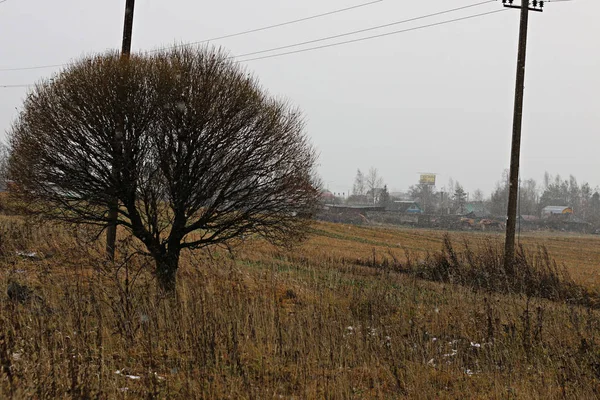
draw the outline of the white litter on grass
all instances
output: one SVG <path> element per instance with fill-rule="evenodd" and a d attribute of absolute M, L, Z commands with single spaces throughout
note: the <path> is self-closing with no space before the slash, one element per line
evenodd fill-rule
<path fill-rule="evenodd" d="M 476 348 L 480 348 L 481 346 L 481 344 L 472 342 L 470 342 L 471 346 L 472 347 Z"/>
<path fill-rule="evenodd" d="M 468 369 L 464 369 L 466 370 L 464 371 L 466 375 L 467 374 L 469 376 L 471 376 L 475 374 L 472 370 Z"/>
<path fill-rule="evenodd" d="M 35 252 L 30 252 L 16 251 L 16 255 L 26 258 L 37 259 L 38 257 L 37 253 Z"/>
<path fill-rule="evenodd" d="M 129 379 L 136 380 L 138 380 L 142 378 L 139 376 L 133 375 L 129 375 L 123 374 L 121 370 L 118 370 L 114 373 L 120 375 L 121 375 Z"/>
<path fill-rule="evenodd" d="M 438 338 L 434 337 L 432 338 L 432 342 L 434 342 L 438 340 L 436 339 Z"/>
<path fill-rule="evenodd" d="M 433 358 L 429 360 L 427 364 L 433 366 L 435 366 L 435 359 Z"/>
<path fill-rule="evenodd" d="M 458 352 L 456 349 L 452 349 L 451 352 L 451 353 L 444 354 L 443 357 L 451 357 L 455 356 Z"/>
<path fill-rule="evenodd" d="M 344 335 L 344 336 L 349 335 L 350 335 L 354 334 L 355 328 L 351 326 L 348 326 L 346 329 L 347 333 L 345 334 Z"/>

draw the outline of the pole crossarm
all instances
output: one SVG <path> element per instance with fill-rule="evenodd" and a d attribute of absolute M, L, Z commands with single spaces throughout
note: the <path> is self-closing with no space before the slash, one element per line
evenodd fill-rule
<path fill-rule="evenodd" d="M 539 1 L 536 0 L 532 1 L 528 1 L 528 11 L 543 12 L 544 10 L 545 1 Z M 521 10 L 522 9 L 522 5 L 517 5 L 513 4 L 513 0 L 502 0 L 503 6 L 507 8 L 512 8 Z"/>
<path fill-rule="evenodd" d="M 516 5 L 504 5 L 504 7 L 510 8 L 521 9 L 521 7 Z M 545 10 L 538 8 L 531 8 L 530 6 L 529 11 L 543 12 Z"/>

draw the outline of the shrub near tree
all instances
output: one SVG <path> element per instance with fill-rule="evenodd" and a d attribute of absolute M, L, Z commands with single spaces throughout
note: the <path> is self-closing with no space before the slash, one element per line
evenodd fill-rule
<path fill-rule="evenodd" d="M 164 290 L 173 292 L 181 250 L 228 244 L 243 235 L 258 234 L 277 244 L 290 244 L 303 237 L 320 198 L 315 177 L 316 153 L 306 138 L 301 114 L 284 102 L 271 98 L 247 72 L 220 52 L 204 48 L 199 50 L 181 49 L 161 52 L 151 56 L 133 56 L 126 60 L 115 54 L 102 55 L 74 63 L 52 79 L 38 84 L 25 101 L 23 110 L 9 133 L 10 146 L 9 175 L 21 190 L 16 194 L 27 201 L 30 211 L 74 223 L 95 224 L 103 228 L 109 221 L 107 211 L 114 196 L 119 200 L 119 224 L 141 241 L 155 261 L 158 281 Z"/>

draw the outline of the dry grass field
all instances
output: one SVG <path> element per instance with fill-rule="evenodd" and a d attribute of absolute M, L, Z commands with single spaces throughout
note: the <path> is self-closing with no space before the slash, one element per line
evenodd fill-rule
<path fill-rule="evenodd" d="M 364 257 L 373 253 L 373 248 L 379 254 L 384 254 L 391 250 L 403 257 L 405 249 L 416 256 L 423 256 L 425 253 L 439 251 L 446 231 L 397 227 L 368 227 L 339 224 L 320 223 L 315 228 L 315 235 L 302 247 L 301 252 L 312 254 L 322 253 L 322 257 L 332 256 L 336 257 Z M 520 242 L 529 249 L 541 245 L 545 246 L 550 254 L 559 264 L 563 264 L 577 282 L 593 288 L 600 287 L 600 235 L 586 235 L 562 232 L 540 232 L 527 232 L 520 235 Z M 476 244 L 484 239 L 491 238 L 503 243 L 504 233 L 494 233 L 475 231 L 450 232 L 452 237 L 457 242 L 467 241 Z"/>
<path fill-rule="evenodd" d="M 45 224 L 31 224 L 18 217 L 0 217 L 0 398 L 64 398 L 349 399 L 381 398 L 450 399 L 496 398 L 501 399 L 591 399 L 600 397 L 600 312 L 593 307 L 566 301 L 552 301 L 521 293 L 500 293 L 494 290 L 420 279 L 415 275 L 398 272 L 390 262 L 406 263 L 407 254 L 414 265 L 442 251 L 444 232 L 438 231 L 315 223 L 311 237 L 297 249 L 281 251 L 257 239 L 248 238 L 233 255 L 221 250 L 184 254 L 175 297 L 162 298 L 154 288 L 150 260 L 135 253 L 135 241 L 121 236 L 118 261 L 111 265 L 102 260 L 102 241 L 92 241 L 84 229 Z M 553 258 L 564 265 L 574 281 L 593 293 L 600 283 L 600 237 L 536 233 L 522 235 L 522 243 L 533 252 L 543 244 Z M 502 236 L 459 232 L 450 234 L 458 249 L 466 241 L 476 252 L 489 250 Z M 28 287 L 27 295 L 17 301 L 9 300 L 5 290 L 15 282 Z"/>

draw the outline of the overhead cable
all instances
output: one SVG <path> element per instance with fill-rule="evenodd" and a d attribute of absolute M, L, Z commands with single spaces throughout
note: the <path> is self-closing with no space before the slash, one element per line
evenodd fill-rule
<path fill-rule="evenodd" d="M 206 43 L 214 41 L 248 34 L 271 29 L 301 22 L 348 11 L 355 9 L 372 5 L 382 2 L 384 0 L 377 0 L 336 10 L 311 16 L 297 19 L 281 23 L 234 33 L 193 42 L 185 43 L 177 45 L 169 46 L 157 49 L 148 50 L 149 53 L 156 52 L 168 49 L 189 46 Z"/>
<path fill-rule="evenodd" d="M 467 16 L 425 25 L 379 34 L 345 41 L 322 45 L 280 53 L 247 59 L 239 60 L 236 61 L 237 63 L 253 61 L 300 53 L 344 45 L 395 35 L 408 32 L 425 29 L 448 24 L 461 21 L 469 20 L 505 11 L 508 9 L 501 9 L 488 12 L 471 15 Z M 0 85 L 1 88 L 12 87 L 20 87 L 33 86 L 31 85 Z M 240 56 L 232 58 L 239 58 Z"/>
<path fill-rule="evenodd" d="M 388 27 L 402 24 L 445 14 L 466 9 L 483 5 L 496 1 L 494 0 L 488 0 L 485 1 L 465 6 L 450 9 L 434 13 L 412 18 L 367 28 L 330 36 L 313 40 L 301 42 L 289 45 L 282 46 L 264 50 L 247 53 L 235 56 L 235 58 L 239 58 L 254 55 L 290 48 L 306 45 L 348 36 L 375 30 Z"/>
<path fill-rule="evenodd" d="M 248 34 L 293 24 L 319 18 L 352 10 L 359 8 L 373 5 L 385 1 L 383 0 L 376 0 L 327 12 L 314 15 L 293 20 L 271 25 L 239 32 L 203 40 L 199 41 L 180 44 L 146 51 L 149 53 L 156 52 L 168 49 L 195 45 L 212 41 L 224 39 Z M 49 64 L 36 66 L 5 68 L 0 68 L 0 72 L 17 71 L 43 69 L 56 68 L 68 65 L 68 63 L 64 63 L 62 64 Z M 3 2 L 8 0 L 1 0 L 0 3 Z"/>
<path fill-rule="evenodd" d="M 300 53 L 338 46 L 370 40 L 383 37 L 419 30 L 452 23 L 476 18 L 488 15 L 506 11 L 506 9 L 497 10 L 454 19 L 406 29 L 394 31 L 386 33 L 340 42 L 318 46 L 281 53 L 242 60 L 238 60 L 237 62 L 246 62 L 288 55 Z"/>

